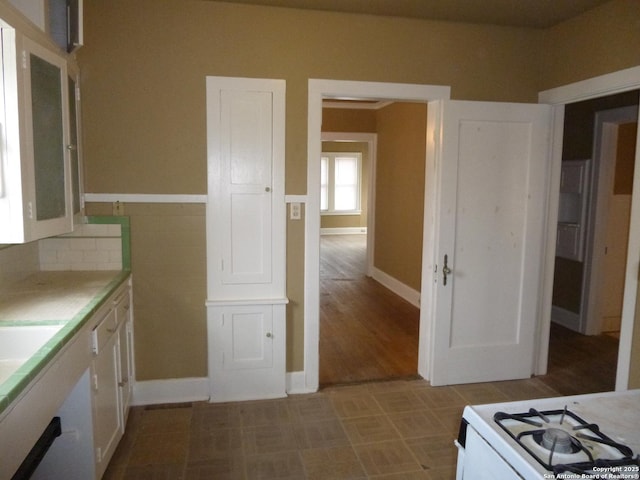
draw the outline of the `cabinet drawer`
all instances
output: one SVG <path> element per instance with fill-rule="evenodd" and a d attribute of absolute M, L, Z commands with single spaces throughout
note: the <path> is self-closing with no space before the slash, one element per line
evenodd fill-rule
<path fill-rule="evenodd" d="M 92 350 L 95 355 L 98 355 L 111 336 L 116 332 L 117 326 L 115 310 L 110 309 L 94 328 L 91 335 L 92 341 Z"/>

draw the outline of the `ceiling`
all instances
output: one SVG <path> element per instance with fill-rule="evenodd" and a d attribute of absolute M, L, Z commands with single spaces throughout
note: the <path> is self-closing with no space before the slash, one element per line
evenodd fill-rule
<path fill-rule="evenodd" d="M 610 0 L 221 0 L 228 3 L 246 4 L 363 14 L 438 20 L 539 28 L 545 28 L 576 16 Z"/>

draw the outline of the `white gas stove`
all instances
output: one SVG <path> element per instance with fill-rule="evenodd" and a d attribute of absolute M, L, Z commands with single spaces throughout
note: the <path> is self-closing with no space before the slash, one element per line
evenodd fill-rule
<path fill-rule="evenodd" d="M 640 480 L 640 390 L 625 392 L 615 392 L 472 406 L 467 406 L 464 410 L 457 444 L 459 449 L 458 458 L 457 480 L 565 479 Z"/>

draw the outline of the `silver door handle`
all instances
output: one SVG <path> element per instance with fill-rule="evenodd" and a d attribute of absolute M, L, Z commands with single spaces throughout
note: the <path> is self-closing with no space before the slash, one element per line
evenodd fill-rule
<path fill-rule="evenodd" d="M 442 269 L 443 277 L 443 285 L 446 286 L 447 282 L 447 275 L 451 274 L 452 270 L 448 267 L 448 256 L 446 253 L 444 256 L 444 265 Z"/>

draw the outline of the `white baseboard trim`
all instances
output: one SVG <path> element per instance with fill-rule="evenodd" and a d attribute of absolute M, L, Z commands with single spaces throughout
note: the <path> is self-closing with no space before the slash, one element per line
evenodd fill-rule
<path fill-rule="evenodd" d="M 410 287 L 393 277 L 373 266 L 371 273 L 372 278 L 387 288 L 413 305 L 418 308 L 420 308 L 420 292 Z"/>
<path fill-rule="evenodd" d="M 320 228 L 320 235 L 337 235 L 358 234 L 367 234 L 367 227 L 336 227 L 334 228 Z"/>
<path fill-rule="evenodd" d="M 318 390 L 309 388 L 306 384 L 306 376 L 304 371 L 296 371 L 294 372 L 286 372 L 286 390 L 287 394 L 293 395 L 298 394 L 303 394 L 314 393 Z"/>
<path fill-rule="evenodd" d="M 552 306 L 551 316 L 551 320 L 556 323 L 574 331 L 580 332 L 580 318 L 579 314 L 572 312 L 557 306 Z"/>
<path fill-rule="evenodd" d="M 134 384 L 132 405 L 148 405 L 168 403 L 179 403 L 209 400 L 209 381 L 208 377 L 198 377 L 194 378 L 186 378 L 159 380 L 139 381 Z"/>

